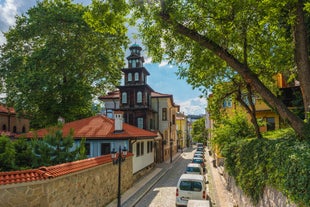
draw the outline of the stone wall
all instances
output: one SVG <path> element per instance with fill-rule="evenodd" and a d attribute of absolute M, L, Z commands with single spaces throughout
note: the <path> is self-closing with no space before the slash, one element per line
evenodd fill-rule
<path fill-rule="evenodd" d="M 118 183 L 118 165 L 114 165 L 111 163 L 107 163 L 101 165 L 74 173 L 42 181 L 28 182 L 17 184 L 4 185 L 0 186 L 0 207 L 41 207 L 39 206 L 48 207 L 71 206 L 95 207 L 105 206 L 117 197 Z M 121 181 L 121 188 L 122 193 L 131 187 L 133 183 L 132 164 L 132 157 L 128 157 L 121 165 L 122 170 Z"/>
<path fill-rule="evenodd" d="M 238 207 L 298 207 L 294 204 L 290 203 L 288 199 L 280 192 L 272 188 L 268 187 L 264 190 L 263 197 L 256 206 L 251 202 L 250 198 L 246 196 L 240 188 L 235 184 L 235 180 L 231 177 L 224 173 L 225 180 L 227 181 L 227 187 L 231 192 L 235 201 L 236 202 Z"/>

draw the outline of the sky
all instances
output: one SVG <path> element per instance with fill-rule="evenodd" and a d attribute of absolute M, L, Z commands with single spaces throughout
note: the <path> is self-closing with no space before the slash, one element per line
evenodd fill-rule
<path fill-rule="evenodd" d="M 177 72 L 177 67 L 170 65 L 165 62 L 159 63 L 152 63 L 151 58 L 147 57 L 147 51 L 145 51 L 143 46 L 141 42 L 136 40 L 127 47 L 136 42 L 143 48 L 142 55 L 145 59 L 144 67 L 148 70 L 150 74 L 148 77 L 148 84 L 151 88 L 157 92 L 165 94 L 171 94 L 173 98 L 175 104 L 180 106 L 180 111 L 187 115 L 198 115 L 205 114 L 205 110 L 207 102 L 205 98 L 198 98 L 203 94 L 197 89 L 193 90 L 191 86 L 185 82 L 187 80 L 179 79 L 175 73 Z M 5 39 L 2 33 L 8 31 L 11 26 L 14 26 L 15 20 L 15 16 L 24 13 L 29 9 L 35 5 L 37 0 L 0 0 L 0 45 L 5 43 Z M 76 0 L 73 2 L 79 3 L 88 4 L 91 0 Z M 127 35 L 131 36 L 134 29 L 130 28 L 129 31 L 131 32 Z"/>

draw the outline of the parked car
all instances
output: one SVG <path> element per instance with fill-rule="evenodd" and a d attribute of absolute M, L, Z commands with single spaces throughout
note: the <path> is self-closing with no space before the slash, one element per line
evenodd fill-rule
<path fill-rule="evenodd" d="M 203 175 L 191 174 L 182 174 L 177 184 L 176 193 L 176 206 L 187 206 L 188 200 L 192 199 L 199 200 L 206 200 L 207 198 L 207 194 L 205 177 Z"/>
<path fill-rule="evenodd" d="M 204 174 L 203 171 L 204 173 L 203 169 L 200 164 L 196 163 L 189 163 L 186 168 L 186 169 L 185 173 L 190 174 L 198 174 L 202 175 Z"/>
<path fill-rule="evenodd" d="M 197 143 L 196 146 L 199 147 L 204 147 L 204 144 L 202 143 Z"/>
<path fill-rule="evenodd" d="M 204 152 L 200 151 L 196 151 L 194 154 L 194 155 L 199 154 L 200 154 L 204 157 L 205 157 Z"/>
<path fill-rule="evenodd" d="M 204 159 L 202 158 L 193 158 L 192 161 L 192 163 L 196 163 L 200 164 L 204 171 L 205 171 L 205 166 Z"/>
<path fill-rule="evenodd" d="M 200 153 L 195 153 L 193 157 L 194 158 L 201 158 L 205 160 L 204 155 Z"/>
<path fill-rule="evenodd" d="M 197 147 L 196 152 L 199 151 L 204 153 L 204 148 L 202 147 Z"/>

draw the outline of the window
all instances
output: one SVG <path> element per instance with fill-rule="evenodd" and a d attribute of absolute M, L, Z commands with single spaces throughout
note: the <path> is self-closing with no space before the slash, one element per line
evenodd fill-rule
<path fill-rule="evenodd" d="M 86 155 L 89 156 L 90 156 L 90 143 L 85 143 L 84 147 L 85 146 Z"/>
<path fill-rule="evenodd" d="M 24 125 L 22 128 L 22 133 L 25 133 L 26 131 L 26 129 Z"/>
<path fill-rule="evenodd" d="M 270 131 L 275 130 L 275 118 L 273 117 L 268 117 L 266 118 L 267 126 L 267 131 Z"/>
<path fill-rule="evenodd" d="M 202 189 L 202 184 L 201 182 L 193 181 L 181 181 L 180 184 L 180 190 L 189 191 L 193 191 L 200 192 Z"/>
<path fill-rule="evenodd" d="M 135 68 L 136 66 L 136 60 L 132 59 L 134 60 L 130 60 L 132 61 L 132 67 Z"/>
<path fill-rule="evenodd" d="M 137 71 L 135 74 L 135 81 L 139 81 L 139 73 Z"/>
<path fill-rule="evenodd" d="M 13 133 L 16 133 L 17 131 L 17 127 L 15 125 L 13 128 Z"/>
<path fill-rule="evenodd" d="M 106 155 L 111 153 L 110 144 L 111 143 L 101 143 L 101 155 Z"/>
<path fill-rule="evenodd" d="M 122 94 L 122 103 L 126 104 L 127 102 L 127 94 L 128 93 L 124 92 Z"/>
<path fill-rule="evenodd" d="M 128 73 L 128 81 L 132 81 L 132 73 Z"/>
<path fill-rule="evenodd" d="M 137 93 L 137 103 L 142 103 L 142 93 L 143 92 L 139 91 Z"/>
<path fill-rule="evenodd" d="M 147 153 L 151 153 L 153 150 L 153 142 L 152 141 L 148 141 L 147 144 Z"/>
<path fill-rule="evenodd" d="M 136 147 L 136 155 L 137 157 L 140 156 L 140 142 L 137 142 Z"/>
<path fill-rule="evenodd" d="M 6 126 L 7 125 L 3 124 L 2 129 L 4 131 L 6 131 Z"/>
<path fill-rule="evenodd" d="M 144 153 L 144 142 L 141 142 L 141 155 L 145 154 Z"/>
<path fill-rule="evenodd" d="M 137 127 L 143 129 L 143 119 L 144 118 L 141 117 L 137 118 Z"/>
<path fill-rule="evenodd" d="M 175 115 L 173 115 L 172 118 L 172 123 L 174 126 L 175 122 Z"/>
<path fill-rule="evenodd" d="M 230 98 L 226 98 L 223 103 L 223 108 L 228 108 L 232 107 L 232 99 Z"/>
<path fill-rule="evenodd" d="M 167 108 L 162 108 L 162 120 L 165 121 L 167 120 Z"/>

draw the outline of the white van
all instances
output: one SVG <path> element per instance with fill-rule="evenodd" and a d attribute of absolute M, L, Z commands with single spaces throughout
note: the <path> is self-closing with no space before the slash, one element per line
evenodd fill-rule
<path fill-rule="evenodd" d="M 189 163 L 186 167 L 185 173 L 188 174 L 196 174 L 203 175 L 204 173 L 203 174 L 203 169 L 199 163 Z"/>
<path fill-rule="evenodd" d="M 191 174 L 182 174 L 177 184 L 176 193 L 176 206 L 187 206 L 188 200 L 192 199 L 197 200 L 206 200 L 207 196 L 206 181 L 203 175 Z"/>

